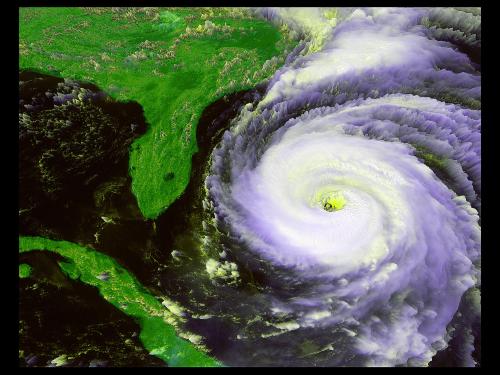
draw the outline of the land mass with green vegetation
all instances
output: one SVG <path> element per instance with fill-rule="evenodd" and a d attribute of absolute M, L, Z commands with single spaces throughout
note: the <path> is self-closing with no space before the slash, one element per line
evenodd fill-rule
<path fill-rule="evenodd" d="M 151 219 L 158 217 L 184 190 L 190 178 L 191 156 L 197 151 L 196 128 L 200 115 L 206 106 L 229 93 L 249 89 L 271 76 L 296 44 L 284 31 L 263 20 L 257 19 L 240 8 L 20 8 L 19 48 L 20 56 L 20 68 L 33 70 L 66 78 L 88 81 L 96 84 L 117 100 L 134 100 L 142 105 L 149 128 L 146 134 L 133 143 L 130 150 L 129 171 L 132 178 L 132 189 L 144 218 Z"/>
<path fill-rule="evenodd" d="M 19 249 L 20 253 L 36 250 L 50 251 L 61 255 L 66 261 L 59 262 L 60 269 L 69 277 L 97 288 L 104 299 L 126 314 L 136 319 L 139 323 L 141 328 L 140 339 L 147 350 L 153 355 L 163 360 L 171 367 L 179 366 L 184 367 L 188 366 L 209 367 L 221 366 L 220 362 L 212 358 L 188 339 L 197 340 L 194 336 L 187 339 L 179 337 L 175 327 L 175 317 L 176 307 L 172 302 L 162 303 L 152 295 L 128 272 L 110 257 L 88 248 L 65 241 L 55 241 L 40 237 L 20 236 L 19 241 Z M 25 264 L 20 269 L 20 277 L 30 277 Z"/>

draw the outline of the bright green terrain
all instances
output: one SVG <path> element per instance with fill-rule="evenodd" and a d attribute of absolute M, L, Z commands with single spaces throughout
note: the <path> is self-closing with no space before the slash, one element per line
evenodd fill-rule
<path fill-rule="evenodd" d="M 30 276 L 31 272 L 32 269 L 30 265 L 26 264 L 20 264 L 19 267 L 19 277 L 22 278 L 26 278 Z"/>
<path fill-rule="evenodd" d="M 199 117 L 205 107 L 224 95 L 251 87 L 267 78 L 283 63 L 286 52 L 291 50 L 296 43 L 269 23 L 248 16 L 240 9 L 215 8 L 211 9 L 191 8 L 136 8 L 130 9 L 96 8 L 20 8 L 20 68 L 31 69 L 64 77 L 92 81 L 116 99 L 137 101 L 141 104 L 150 127 L 147 133 L 132 145 L 129 164 L 133 190 L 142 213 L 147 218 L 155 218 L 169 206 L 184 190 L 190 178 L 191 157 L 197 150 L 195 135 Z"/>
<path fill-rule="evenodd" d="M 446 173 L 446 167 L 449 160 L 433 153 L 430 150 L 423 146 L 417 145 L 413 145 L 415 149 L 415 154 L 417 157 L 422 159 L 424 163 L 436 173 L 437 172 Z"/>
<path fill-rule="evenodd" d="M 23 237 L 19 237 L 19 252 L 25 252 L 35 250 L 45 250 L 57 253 L 64 257 L 68 261 L 59 263 L 62 270 L 70 277 L 98 288 L 103 298 L 128 315 L 137 319 L 141 327 L 140 338 L 145 348 L 152 354 L 162 359 L 171 367 L 178 366 L 186 367 L 191 366 L 207 367 L 220 366 L 220 363 L 197 348 L 192 343 L 177 336 L 176 331 L 173 325 L 174 321 L 172 313 L 153 296 L 145 290 L 135 278 L 111 258 L 101 253 L 85 247 L 65 241 L 56 241 L 39 237 Z M 27 277 L 25 266 L 22 272 L 20 266 L 20 277 Z M 107 279 L 103 278 L 105 274 Z"/>

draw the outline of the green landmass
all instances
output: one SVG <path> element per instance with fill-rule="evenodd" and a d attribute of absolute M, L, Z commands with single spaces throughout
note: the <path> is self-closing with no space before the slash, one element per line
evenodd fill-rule
<path fill-rule="evenodd" d="M 34 70 L 62 77 L 93 82 L 117 100 L 134 100 L 141 104 L 150 127 L 146 134 L 132 143 L 129 162 L 129 172 L 132 178 L 132 189 L 144 218 L 154 219 L 166 209 L 184 190 L 190 178 L 191 156 L 197 151 L 196 128 L 199 117 L 206 106 L 229 93 L 252 88 L 269 77 L 284 61 L 286 55 L 297 43 L 270 23 L 251 17 L 241 8 L 55 8 L 20 8 L 19 42 L 20 68 Z"/>
<path fill-rule="evenodd" d="M 150 353 L 162 359 L 171 367 L 186 367 L 190 366 L 203 367 L 212 367 L 221 366 L 222 364 L 189 341 L 178 336 L 174 324 L 173 314 L 152 295 L 126 270 L 110 257 L 89 248 L 65 241 L 57 241 L 39 237 L 20 236 L 19 241 L 19 249 L 20 253 L 35 250 L 52 251 L 64 257 L 66 261 L 59 262 L 59 266 L 67 276 L 97 288 L 104 299 L 131 317 L 136 318 L 141 327 L 140 339 L 145 347 Z"/>
<path fill-rule="evenodd" d="M 442 172 L 446 172 L 446 167 L 448 159 L 431 152 L 426 147 L 418 145 L 413 145 L 416 150 L 415 155 L 419 158 L 430 168 L 434 171 Z"/>
<path fill-rule="evenodd" d="M 31 274 L 32 269 L 30 265 L 24 263 L 19 265 L 19 277 L 22 278 L 26 278 L 30 276 Z"/>

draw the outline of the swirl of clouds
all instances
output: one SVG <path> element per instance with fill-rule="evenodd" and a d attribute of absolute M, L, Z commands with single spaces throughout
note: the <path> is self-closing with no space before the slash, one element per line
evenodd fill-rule
<path fill-rule="evenodd" d="M 459 334 L 462 345 L 456 349 L 459 365 L 474 366 L 474 328 L 480 316 L 481 91 L 480 62 L 470 59 L 480 51 L 480 9 L 426 9 L 396 8 L 354 9 L 296 8 L 290 9 L 266 8 L 253 11 L 292 30 L 303 40 L 287 59 L 287 63 L 272 78 L 260 101 L 245 106 L 212 154 L 206 182 L 207 194 L 205 205 L 215 218 L 213 223 L 233 257 L 265 273 L 274 282 L 262 292 L 268 302 L 261 305 L 262 316 L 287 317 L 286 321 L 268 324 L 278 329 L 265 337 L 272 339 L 293 331 L 287 345 L 293 346 L 293 337 L 319 341 L 314 350 L 286 352 L 318 365 L 425 366 Z M 433 160 L 439 160 L 439 168 L 432 168 L 417 151 L 422 150 Z M 270 350 L 276 363 L 280 364 L 280 352 Z"/>

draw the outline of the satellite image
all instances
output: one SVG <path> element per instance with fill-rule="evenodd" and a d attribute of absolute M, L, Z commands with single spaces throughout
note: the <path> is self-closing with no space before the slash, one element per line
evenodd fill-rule
<path fill-rule="evenodd" d="M 19 222 L 19 367 L 481 367 L 481 8 L 385 8 L 59 7 L 19 7 Z"/>

